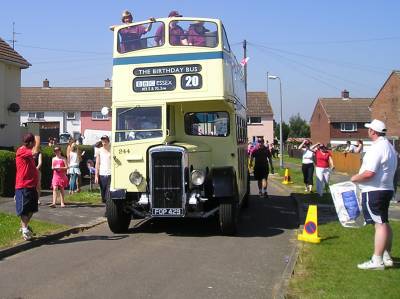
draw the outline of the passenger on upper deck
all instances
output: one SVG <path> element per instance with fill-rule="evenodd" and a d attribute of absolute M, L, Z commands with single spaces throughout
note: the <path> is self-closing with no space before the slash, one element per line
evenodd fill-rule
<path fill-rule="evenodd" d="M 121 29 L 119 32 L 121 36 L 121 49 L 123 53 L 125 52 L 142 48 L 140 37 L 150 31 L 152 27 L 152 23 L 148 23 L 150 24 L 146 27 L 142 25 L 138 25 Z M 133 22 L 133 16 L 129 11 L 125 10 L 122 14 L 122 22 L 125 24 L 129 24 Z M 152 22 L 156 20 L 153 18 L 148 19 Z"/>
<path fill-rule="evenodd" d="M 206 46 L 206 40 L 205 33 L 209 31 L 209 30 L 204 27 L 204 21 L 196 21 L 192 24 L 191 24 L 187 33 L 187 40 L 189 45 L 198 46 Z"/>
<path fill-rule="evenodd" d="M 170 23 L 169 35 L 169 40 L 171 45 L 187 45 L 187 42 L 185 34 L 183 29 L 178 25 L 178 21 L 175 21 Z M 157 30 L 155 36 L 155 40 L 158 46 L 159 45 L 163 45 L 164 43 L 164 24 L 162 24 Z M 170 12 L 168 16 L 169 18 L 174 17 L 182 17 L 182 16 L 178 11 L 174 10 Z"/>

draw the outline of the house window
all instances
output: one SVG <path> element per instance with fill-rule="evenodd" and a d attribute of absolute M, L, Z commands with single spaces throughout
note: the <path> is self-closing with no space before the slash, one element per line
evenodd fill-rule
<path fill-rule="evenodd" d="M 108 120 L 108 115 L 104 115 L 99 111 L 93 111 L 92 114 L 92 120 Z"/>
<path fill-rule="evenodd" d="M 247 123 L 250 124 L 261 124 L 261 117 L 248 117 L 247 119 Z"/>
<path fill-rule="evenodd" d="M 66 119 L 69 120 L 74 120 L 76 119 L 76 115 L 75 112 L 67 112 Z"/>
<path fill-rule="evenodd" d="M 341 123 L 341 131 L 344 132 L 353 132 L 357 131 L 357 123 Z"/>
<path fill-rule="evenodd" d="M 31 119 L 44 119 L 44 112 L 29 112 L 28 114 L 28 118 Z"/>

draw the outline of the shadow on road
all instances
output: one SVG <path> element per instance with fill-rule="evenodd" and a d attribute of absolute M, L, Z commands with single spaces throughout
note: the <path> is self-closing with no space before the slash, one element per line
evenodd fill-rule
<path fill-rule="evenodd" d="M 84 236 L 80 236 L 51 241 L 47 244 L 51 245 L 62 244 L 79 242 L 92 241 L 100 240 L 113 241 L 124 239 L 130 236 L 125 234 L 123 235 L 118 235 L 108 236 L 100 235 Z"/>
<path fill-rule="evenodd" d="M 296 205 L 290 196 L 272 196 L 268 199 L 251 196 L 248 209 L 242 209 L 239 220 L 238 231 L 235 237 L 271 237 L 283 233 L 285 229 L 297 229 L 299 224 Z M 211 237 L 216 235 L 220 235 L 218 220 L 218 216 L 214 216 L 206 219 L 195 219 L 187 218 L 173 219 L 169 218 L 163 219 L 151 219 L 141 222 L 130 229 L 129 233 L 166 233 L 170 235 L 186 237 Z"/>

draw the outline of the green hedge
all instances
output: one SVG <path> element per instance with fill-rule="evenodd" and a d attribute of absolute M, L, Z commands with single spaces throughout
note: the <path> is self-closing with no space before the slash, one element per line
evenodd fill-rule
<path fill-rule="evenodd" d="M 16 174 L 15 159 L 15 153 L 11 151 L 0 150 L 0 196 L 13 196 L 15 189 L 15 178 Z M 41 180 L 42 189 L 50 189 L 52 176 L 51 163 L 54 153 L 53 148 L 48 146 L 41 146 L 42 157 Z M 80 168 L 83 176 L 88 174 L 88 170 L 86 164 L 88 159 L 93 159 L 94 151 L 94 147 L 85 145 L 80 145 L 79 148 L 82 152 L 85 151 L 85 153 L 80 164 Z M 66 146 L 61 146 L 63 155 L 66 156 Z"/>
<path fill-rule="evenodd" d="M 5 150 L 0 150 L 0 196 L 14 196 L 15 186 L 16 167 L 15 164 L 15 153 L 11 151 Z"/>

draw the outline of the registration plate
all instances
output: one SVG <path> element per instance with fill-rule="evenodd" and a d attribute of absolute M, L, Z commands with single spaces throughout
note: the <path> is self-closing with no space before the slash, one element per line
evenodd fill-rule
<path fill-rule="evenodd" d="M 181 208 L 153 208 L 152 211 L 152 215 L 155 216 L 182 216 L 183 214 L 183 209 Z"/>

